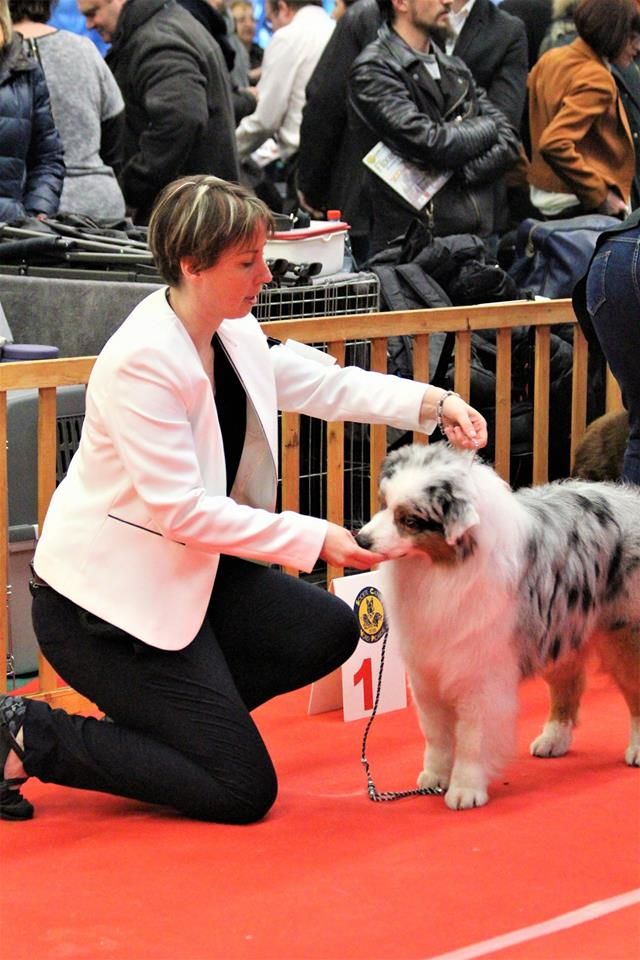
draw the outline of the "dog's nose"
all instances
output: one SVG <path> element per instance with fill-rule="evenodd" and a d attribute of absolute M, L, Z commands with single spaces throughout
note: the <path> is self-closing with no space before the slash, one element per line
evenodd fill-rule
<path fill-rule="evenodd" d="M 358 545 L 364 549 L 370 549 L 372 544 L 371 537 L 367 534 L 361 530 L 356 534 L 355 538 Z"/>

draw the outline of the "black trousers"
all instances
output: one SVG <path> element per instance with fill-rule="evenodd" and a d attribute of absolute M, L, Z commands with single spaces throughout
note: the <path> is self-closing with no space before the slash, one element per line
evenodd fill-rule
<path fill-rule="evenodd" d="M 38 588 L 33 601 L 34 628 L 44 654 L 64 681 L 98 705 L 113 722 L 68 714 L 37 701 L 29 701 L 24 723 L 25 770 L 46 782 L 100 791 L 172 807 L 194 818 L 229 823 L 250 823 L 263 817 L 277 798 L 277 778 L 266 747 L 249 712 L 276 695 L 302 687 L 335 669 L 352 654 L 358 639 L 357 620 L 347 605 L 321 588 L 262 565 L 223 556 L 205 620 L 195 639 L 184 650 L 167 652 L 149 646 L 87 612 L 50 588 Z"/>

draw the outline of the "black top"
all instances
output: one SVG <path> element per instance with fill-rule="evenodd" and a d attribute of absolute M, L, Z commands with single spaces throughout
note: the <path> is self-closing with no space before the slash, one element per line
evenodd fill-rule
<path fill-rule="evenodd" d="M 230 494 L 237 472 L 244 444 L 246 428 L 246 392 L 223 346 L 218 334 L 214 334 L 212 341 L 214 352 L 214 373 L 215 401 L 222 434 L 227 474 L 227 494 Z"/>

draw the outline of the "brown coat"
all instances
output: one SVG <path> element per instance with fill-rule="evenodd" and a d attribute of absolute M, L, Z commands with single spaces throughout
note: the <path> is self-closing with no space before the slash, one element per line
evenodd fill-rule
<path fill-rule="evenodd" d="M 615 80 L 605 63 L 580 37 L 570 44 L 550 50 L 542 56 L 529 74 L 529 113 L 532 147 L 532 160 L 529 170 L 529 183 L 545 191 L 576 194 L 586 210 L 595 210 L 605 199 L 608 189 L 615 190 L 628 204 L 635 167 L 634 146 L 625 110 L 618 96 Z"/>

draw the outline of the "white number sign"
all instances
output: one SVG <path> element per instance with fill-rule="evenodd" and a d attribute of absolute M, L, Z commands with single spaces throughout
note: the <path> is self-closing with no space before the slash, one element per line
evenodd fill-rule
<path fill-rule="evenodd" d="M 360 627 L 360 640 L 353 654 L 338 671 L 313 685 L 309 706 L 309 713 L 317 713 L 342 707 L 345 721 L 368 717 L 371 713 L 375 703 L 383 644 L 385 648 L 383 675 L 377 711 L 381 713 L 403 708 L 407 705 L 406 673 L 390 632 L 379 582 L 379 574 L 375 571 L 335 579 L 331 585 L 332 591 L 351 606 L 355 613 Z"/>

